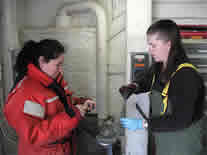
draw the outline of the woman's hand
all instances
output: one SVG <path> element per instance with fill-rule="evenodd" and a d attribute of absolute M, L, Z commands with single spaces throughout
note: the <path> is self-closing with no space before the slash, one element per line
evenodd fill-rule
<path fill-rule="evenodd" d="M 96 104 L 96 102 L 89 99 L 88 99 L 82 104 L 77 104 L 76 106 L 79 110 L 82 117 L 84 117 L 86 113 L 92 111 L 94 108 L 95 110 Z"/>
<path fill-rule="evenodd" d="M 89 99 L 85 101 L 84 104 L 85 105 L 86 104 L 88 108 L 87 107 L 87 112 L 89 112 L 95 109 L 96 107 L 96 102 L 90 99 Z"/>
<path fill-rule="evenodd" d="M 126 100 L 127 99 L 134 93 L 138 86 L 136 83 L 129 83 L 131 84 L 121 86 L 119 89 L 119 91 L 122 97 Z"/>
<path fill-rule="evenodd" d="M 88 107 L 87 106 L 86 104 L 76 104 L 78 105 L 74 105 L 79 109 L 79 111 L 82 117 L 84 117 L 86 112 L 87 112 Z"/>

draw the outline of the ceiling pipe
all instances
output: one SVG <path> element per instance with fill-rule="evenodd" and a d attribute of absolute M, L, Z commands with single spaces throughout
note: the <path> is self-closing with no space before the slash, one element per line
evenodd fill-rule
<path fill-rule="evenodd" d="M 70 20 L 69 22 L 70 17 L 69 15 L 76 13 L 80 13 L 89 10 L 93 11 L 96 15 L 96 23 L 97 21 L 96 27 L 97 35 L 96 48 L 96 95 L 97 109 L 98 117 L 101 119 L 105 119 L 109 114 L 109 107 L 107 99 L 108 98 L 107 93 L 107 24 L 106 15 L 103 7 L 100 6 L 97 2 L 90 0 L 91 1 L 82 2 L 78 3 L 66 4 L 61 8 L 57 14 L 56 21 L 56 27 L 63 28 L 70 26 Z"/>

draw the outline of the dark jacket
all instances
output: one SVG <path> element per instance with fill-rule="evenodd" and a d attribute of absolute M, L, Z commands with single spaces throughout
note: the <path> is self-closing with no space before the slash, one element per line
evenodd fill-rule
<path fill-rule="evenodd" d="M 172 107 L 172 113 L 170 114 L 154 117 L 150 118 L 150 126 L 153 131 L 172 131 L 182 129 L 191 125 L 192 121 L 196 119 L 196 116 L 193 114 L 200 115 L 202 112 L 195 108 L 201 106 L 204 100 L 205 94 L 205 89 L 203 81 L 199 73 L 195 70 L 189 67 L 185 67 L 176 72 L 176 73 L 170 80 L 170 85 L 168 91 L 168 99 Z M 152 89 L 162 92 L 167 82 L 162 82 L 161 74 L 160 69 L 158 64 L 154 64 L 153 66 L 142 75 L 139 76 L 135 82 L 138 83 L 140 88 L 139 91 L 144 92 L 150 91 Z M 177 67 L 185 61 L 181 61 L 174 67 L 174 71 L 176 71 Z M 152 82 L 153 74 L 155 74 L 155 81 L 152 87 Z"/>

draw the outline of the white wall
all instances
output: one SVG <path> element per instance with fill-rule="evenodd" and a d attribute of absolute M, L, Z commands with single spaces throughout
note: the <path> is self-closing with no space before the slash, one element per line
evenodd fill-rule
<path fill-rule="evenodd" d="M 127 54 L 126 43 L 126 0 L 113 0 L 109 1 L 107 0 L 101 1 L 99 2 L 104 4 L 102 5 L 106 8 L 108 16 L 109 36 L 108 40 L 109 46 L 109 51 L 108 49 L 109 54 L 108 63 L 108 91 L 109 97 L 108 95 L 110 105 L 109 109 L 109 113 L 114 116 L 118 119 L 120 116 L 124 102 L 119 93 L 118 90 L 122 84 L 126 83 L 126 78 L 125 74 L 126 70 L 126 58 Z"/>
<path fill-rule="evenodd" d="M 44 0 L 26 0 L 25 3 L 25 26 L 40 26 L 38 27 L 54 26 L 55 24 L 55 17 L 58 9 L 62 7 L 65 3 L 71 3 L 75 2 L 84 1 L 84 0 Z M 89 12 L 90 13 L 82 14 L 78 19 L 76 15 L 76 17 L 73 22 L 73 24 L 80 24 L 93 25 L 94 27 L 95 23 L 95 20 L 94 15 Z"/>
<path fill-rule="evenodd" d="M 153 1 L 152 10 L 153 20 L 156 20 L 162 18 L 170 18 L 176 21 L 177 23 L 182 24 L 206 24 L 207 22 L 207 1 L 205 0 L 161 0 L 151 0 Z"/>
<path fill-rule="evenodd" d="M 17 20 L 16 21 L 17 26 L 18 30 L 23 24 L 24 26 L 25 18 L 25 14 L 26 16 L 25 11 L 25 0 L 18 0 L 18 3 L 16 3 L 16 12 L 15 12 Z"/>

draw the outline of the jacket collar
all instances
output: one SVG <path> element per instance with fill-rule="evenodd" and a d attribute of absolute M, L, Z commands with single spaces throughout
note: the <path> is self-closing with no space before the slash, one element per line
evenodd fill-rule
<path fill-rule="evenodd" d="M 40 82 L 47 87 L 48 86 L 52 83 L 54 82 L 54 80 L 39 69 L 33 64 L 30 64 L 26 67 L 28 67 L 28 70 L 27 75 L 32 78 Z"/>

